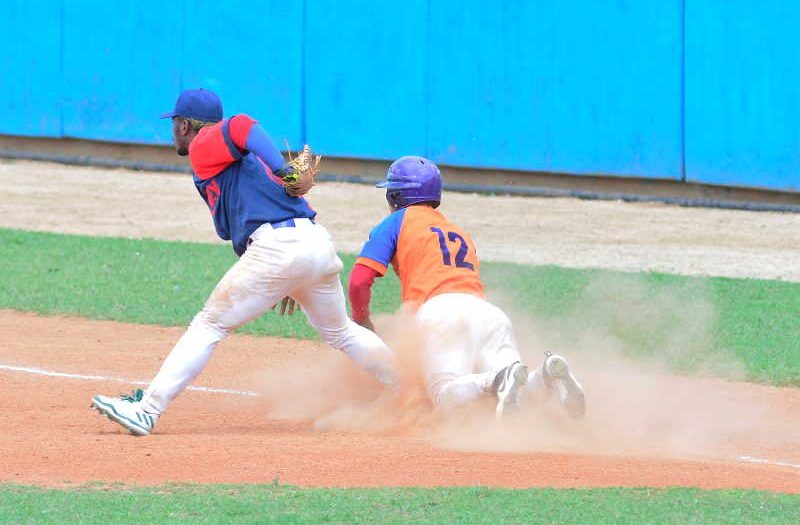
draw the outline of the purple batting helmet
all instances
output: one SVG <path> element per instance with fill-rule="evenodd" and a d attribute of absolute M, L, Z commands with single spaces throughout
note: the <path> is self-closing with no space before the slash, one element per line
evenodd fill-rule
<path fill-rule="evenodd" d="M 376 185 L 376 187 L 386 188 L 386 200 L 393 209 L 400 209 L 416 203 L 429 202 L 437 208 L 441 200 L 442 181 L 439 168 L 431 161 L 423 157 L 415 156 L 404 156 L 393 162 L 389 168 L 386 180 Z"/>

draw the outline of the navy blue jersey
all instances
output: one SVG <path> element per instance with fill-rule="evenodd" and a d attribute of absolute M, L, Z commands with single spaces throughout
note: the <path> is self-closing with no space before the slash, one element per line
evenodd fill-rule
<path fill-rule="evenodd" d="M 245 115 L 239 115 L 201 129 L 190 145 L 189 152 L 196 187 L 210 209 L 216 230 L 220 238 L 232 241 L 234 251 L 240 256 L 245 252 L 249 236 L 263 223 L 275 223 L 294 218 L 314 218 L 316 213 L 303 197 L 291 197 L 285 193 L 282 180 L 273 174 L 269 167 L 254 154 L 245 149 L 247 135 L 255 122 Z"/>

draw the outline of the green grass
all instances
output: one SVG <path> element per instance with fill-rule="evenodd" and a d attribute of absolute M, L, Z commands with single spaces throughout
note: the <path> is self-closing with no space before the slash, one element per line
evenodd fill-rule
<path fill-rule="evenodd" d="M 484 274 L 488 289 L 498 291 L 514 311 L 524 311 L 532 319 L 539 336 L 555 348 L 580 348 L 590 353 L 594 344 L 638 359 L 655 359 L 670 366 L 673 370 L 687 372 L 698 370 L 724 373 L 732 362 L 743 365 L 746 379 L 772 384 L 800 386 L 800 283 L 714 277 L 691 277 L 653 273 L 627 273 L 599 270 L 578 270 L 555 267 L 534 267 L 505 264 L 486 264 Z"/>
<path fill-rule="evenodd" d="M 656 359 L 679 371 L 714 370 L 717 364 L 735 361 L 742 363 L 747 379 L 781 385 L 800 385 L 800 284 L 761 280 L 687 277 L 648 273 L 640 274 L 494 263 L 483 263 L 482 268 L 490 298 L 510 313 L 519 334 L 532 333 L 555 349 L 590 352 L 609 349 L 637 359 Z M 225 271 L 237 260 L 228 246 L 144 240 L 75 236 L 0 229 L 0 307 L 50 314 L 72 314 L 90 318 L 172 326 L 188 324 Z M 303 316 L 283 317 L 271 312 L 241 329 L 251 334 L 309 338 L 316 336 Z M 372 297 L 375 312 L 393 312 L 399 305 L 399 283 L 393 275 L 377 281 Z M 353 256 L 342 255 L 347 272 L 353 264 Z"/>
<path fill-rule="evenodd" d="M 146 489 L 116 486 L 49 489 L 0 484 L 0 524 L 123 523 L 181 524 L 354 523 L 445 523 L 718 524 L 800 524 L 800 497 L 753 491 L 705 491 L 690 489 L 509 490 L 480 488 L 302 489 L 277 484 L 268 486 L 216 486 L 172 485 Z M 529 332 L 552 347 L 590 352 L 611 350 L 638 359 L 656 359 L 682 371 L 707 369 L 715 362 L 741 361 L 749 379 L 777 384 L 800 385 L 800 284 L 757 280 L 686 277 L 485 263 L 482 267 L 490 298 L 510 313 L 523 342 Z M 163 325 L 186 325 L 198 310 L 221 276 L 236 260 L 228 246 L 34 233 L 0 229 L 0 307 L 50 314 L 72 314 L 90 318 Z M 316 336 L 302 316 L 282 317 L 271 312 L 241 329 L 252 334 L 307 338 Z M 399 306 L 397 278 L 379 279 L 372 296 L 376 312 L 392 312 Z M 348 271 L 354 257 L 343 256 Z"/>
<path fill-rule="evenodd" d="M 703 491 L 692 489 L 596 489 L 564 490 L 542 489 L 516 490 L 472 488 L 301 489 L 283 485 L 261 486 L 168 486 L 144 489 L 111 489 L 104 487 L 58 490 L 0 485 L 0 524 L 112 524 L 131 523 L 166 524 L 251 524 L 390 523 L 527 524 L 613 524 L 617 525 L 655 523 L 663 525 L 718 524 L 796 524 L 800 518 L 800 497 L 753 491 Z"/>

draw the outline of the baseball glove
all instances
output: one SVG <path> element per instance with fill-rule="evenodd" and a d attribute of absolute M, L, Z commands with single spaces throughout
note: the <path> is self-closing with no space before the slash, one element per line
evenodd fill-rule
<path fill-rule="evenodd" d="M 289 161 L 287 167 L 280 171 L 279 174 L 284 183 L 284 187 L 287 194 L 294 197 L 298 197 L 306 194 L 313 187 L 315 183 L 321 156 L 313 154 L 309 146 L 306 144 L 298 155 L 293 158 L 289 152 Z"/>

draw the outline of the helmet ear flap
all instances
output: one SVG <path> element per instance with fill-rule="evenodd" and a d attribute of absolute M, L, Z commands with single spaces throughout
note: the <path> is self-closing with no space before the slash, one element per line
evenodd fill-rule
<path fill-rule="evenodd" d="M 387 189 L 386 196 L 387 202 L 392 209 L 396 210 L 402 208 L 405 202 L 402 190 L 396 189 Z"/>

